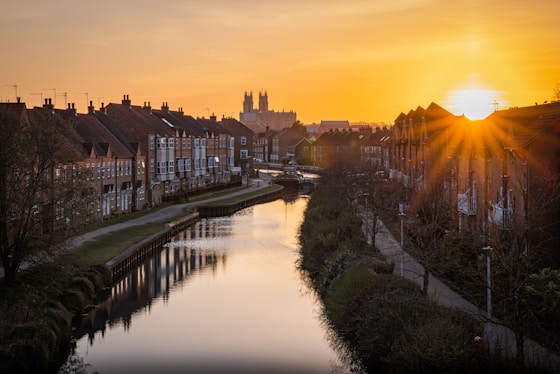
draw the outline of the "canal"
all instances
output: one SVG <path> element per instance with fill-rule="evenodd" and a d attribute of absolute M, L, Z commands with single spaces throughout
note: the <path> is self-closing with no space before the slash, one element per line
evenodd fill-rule
<path fill-rule="evenodd" d="M 331 343 L 332 335 L 321 319 L 321 303 L 306 283 L 305 276 L 297 269 L 298 251 L 297 235 L 307 203 L 307 197 L 299 197 L 292 201 L 278 200 L 245 209 L 231 216 L 202 220 L 178 235 L 156 255 L 134 270 L 112 288 L 110 297 L 84 316 L 76 328 L 76 344 L 65 368 L 78 367 L 89 373 L 348 373 L 350 369 L 343 364 Z"/>

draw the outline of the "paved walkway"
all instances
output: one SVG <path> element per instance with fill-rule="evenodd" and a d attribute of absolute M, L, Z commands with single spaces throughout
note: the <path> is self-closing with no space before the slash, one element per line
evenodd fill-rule
<path fill-rule="evenodd" d="M 169 222 L 172 218 L 180 216 L 185 208 L 193 208 L 205 203 L 228 198 L 256 191 L 264 188 L 270 185 L 270 179 L 266 176 L 260 179 L 249 179 L 248 186 L 232 192 L 218 196 L 180 204 L 174 204 L 170 206 L 128 221 L 100 228 L 94 231 L 88 232 L 75 237 L 70 240 L 71 247 L 76 247 L 87 241 L 91 240 L 103 235 L 130 227 L 140 225 L 159 222 L 164 223 Z"/>
<path fill-rule="evenodd" d="M 265 174 L 260 179 L 248 179 L 248 183 L 245 187 L 226 194 L 181 204 L 174 204 L 131 220 L 100 228 L 74 237 L 68 240 L 65 246 L 67 250 L 78 247 L 85 242 L 89 241 L 112 232 L 118 231 L 129 227 L 151 223 L 161 222 L 163 224 L 182 214 L 185 208 L 193 208 L 197 206 L 208 202 L 225 199 L 263 189 L 270 185 L 271 176 Z M 47 261 L 52 258 L 52 254 L 39 254 L 36 259 L 22 263 L 20 270 L 24 270 L 36 263 L 43 261 Z M 0 278 L 4 278 L 4 269 L 0 265 Z"/>
<path fill-rule="evenodd" d="M 385 256 L 395 264 L 394 274 L 400 276 L 402 263 L 403 277 L 408 279 L 423 287 L 424 268 L 412 257 L 402 249 L 400 243 L 396 240 L 383 223 L 379 221 L 379 227 L 375 239 L 375 245 Z M 479 309 L 474 305 L 463 298 L 434 276 L 430 274 L 428 290 L 428 295 L 440 305 L 462 309 L 482 319 L 486 319 L 486 312 Z M 486 321 L 484 331 L 485 337 L 489 346 L 496 347 L 498 343 L 510 357 L 515 357 L 515 335 L 511 330 L 499 324 Z M 530 339 L 526 339 L 524 349 L 527 362 L 547 362 L 544 367 L 548 367 L 555 373 L 560 373 L 560 356 L 539 345 Z M 368 239 L 371 245 L 371 238 Z"/>

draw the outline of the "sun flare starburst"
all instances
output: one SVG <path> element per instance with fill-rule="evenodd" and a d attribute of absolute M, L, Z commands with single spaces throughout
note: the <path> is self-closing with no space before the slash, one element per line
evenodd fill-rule
<path fill-rule="evenodd" d="M 478 120 L 486 118 L 491 113 L 498 108 L 500 96 L 500 92 L 490 89 L 469 87 L 471 88 L 463 88 L 450 91 L 446 98 L 446 107 L 453 113 L 457 115 L 463 115 L 472 120 Z"/>

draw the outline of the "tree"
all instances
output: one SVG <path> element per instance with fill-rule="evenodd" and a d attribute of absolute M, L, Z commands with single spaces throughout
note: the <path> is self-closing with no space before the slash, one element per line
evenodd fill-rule
<path fill-rule="evenodd" d="M 449 228 L 451 209 L 447 200 L 440 197 L 443 195 L 443 185 L 440 183 L 433 183 L 426 191 L 417 193 L 412 200 L 409 208 L 406 233 L 413 245 L 412 251 L 424 268 L 422 292 L 427 293 L 429 284 L 429 277 L 432 271 L 437 265 L 442 254 L 444 240 Z"/>
<path fill-rule="evenodd" d="M 552 313 L 539 299 L 546 300 L 549 306 L 559 302 L 560 293 L 553 290 L 560 287 L 556 272 L 546 268 L 552 267 L 558 259 L 558 231 L 560 227 L 560 185 L 554 163 L 540 162 L 534 171 L 524 165 L 519 166 L 528 169 L 523 177 L 511 181 L 511 186 L 521 198 L 521 202 L 508 216 L 507 225 L 491 225 L 489 231 L 488 242 L 492 249 L 492 294 L 494 313 L 499 321 L 511 329 L 515 334 L 517 359 L 521 363 L 525 361 L 524 341 L 529 334 L 537 340 L 557 346 L 558 320 L 558 312 Z"/>
<path fill-rule="evenodd" d="M 13 281 L 23 262 L 29 259 L 38 252 L 49 248 L 56 239 L 54 233 L 56 220 L 65 209 L 65 204 L 73 201 L 75 185 L 65 185 L 71 189 L 63 188 L 61 171 L 58 167 L 76 158 L 76 151 L 67 143 L 68 136 L 72 134 L 71 126 L 50 110 L 40 108 L 30 111 L 25 109 L 25 104 L 0 105 L 0 126 L 2 133 L 0 140 L 0 253 L 6 281 Z M 62 200 L 62 196 L 69 197 Z"/>

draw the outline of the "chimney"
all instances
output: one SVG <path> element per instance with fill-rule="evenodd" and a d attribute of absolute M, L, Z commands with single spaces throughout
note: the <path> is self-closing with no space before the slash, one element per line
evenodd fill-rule
<path fill-rule="evenodd" d="M 103 102 L 102 101 L 100 110 L 103 114 L 107 114 L 106 107 L 105 107 Z"/>
<path fill-rule="evenodd" d="M 143 108 L 147 110 L 151 113 L 151 109 L 152 110 L 150 102 L 144 102 L 144 104 Z"/>
<path fill-rule="evenodd" d="M 93 114 L 94 112 L 94 107 L 92 103 L 92 101 L 89 102 L 88 110 L 88 114 Z"/>
<path fill-rule="evenodd" d="M 124 95 L 123 97 L 122 104 L 130 108 L 131 106 L 131 102 L 129 98 L 129 95 Z"/>
<path fill-rule="evenodd" d="M 45 98 L 45 104 L 43 106 L 44 109 L 47 109 L 53 111 L 54 109 L 54 105 L 52 105 L 52 100 L 51 98 L 47 98 L 46 100 Z"/>
<path fill-rule="evenodd" d="M 210 119 L 211 121 L 216 122 L 217 120 L 217 118 L 215 114 L 213 113 L 210 117 Z"/>
<path fill-rule="evenodd" d="M 169 106 L 168 108 L 167 102 L 163 102 L 162 105 L 161 110 L 164 111 L 168 112 L 169 110 Z"/>
<path fill-rule="evenodd" d="M 74 104 L 75 103 L 68 103 L 68 105 L 67 112 L 70 113 L 70 114 L 75 116 L 77 114 L 76 111 Z"/>

